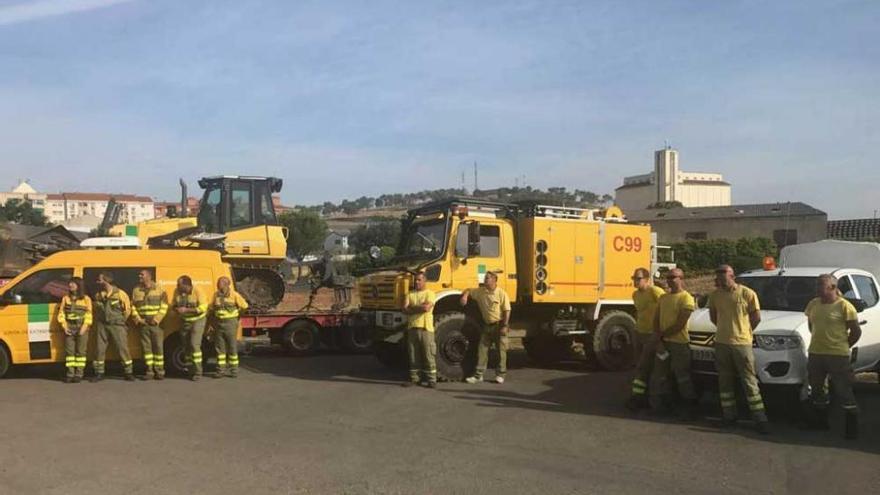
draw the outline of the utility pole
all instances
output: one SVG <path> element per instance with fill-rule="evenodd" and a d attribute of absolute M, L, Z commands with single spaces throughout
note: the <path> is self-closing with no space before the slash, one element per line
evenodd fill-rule
<path fill-rule="evenodd" d="M 478 186 L 478 168 L 476 160 L 474 163 L 474 191 L 476 191 L 479 189 Z"/>

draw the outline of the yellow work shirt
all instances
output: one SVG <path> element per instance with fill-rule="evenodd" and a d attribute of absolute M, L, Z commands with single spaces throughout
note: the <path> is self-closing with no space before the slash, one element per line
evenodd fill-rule
<path fill-rule="evenodd" d="M 849 356 L 850 352 L 848 341 L 848 334 L 847 321 L 857 321 L 858 317 L 855 307 L 846 299 L 839 297 L 835 302 L 827 304 L 823 303 L 820 298 L 815 298 L 808 303 L 805 312 L 811 325 L 812 336 L 809 348 L 809 353 L 829 355 Z"/>
<path fill-rule="evenodd" d="M 683 290 L 681 292 L 675 293 L 667 293 L 660 297 L 657 310 L 659 314 L 660 331 L 664 331 L 671 326 L 673 326 L 677 321 L 682 310 L 691 311 L 695 310 L 695 301 L 691 294 Z M 689 323 L 685 323 L 684 327 L 678 332 L 672 336 L 664 337 L 664 341 L 668 342 L 685 344 L 689 344 L 689 338 L 688 329 Z"/>
<path fill-rule="evenodd" d="M 432 311 L 427 312 L 407 315 L 408 321 L 408 328 L 420 328 L 432 332 L 434 331 L 434 324 Z M 426 289 L 421 291 L 412 291 L 407 296 L 408 307 L 420 306 L 426 303 L 434 304 L 436 297 L 433 291 Z"/>
<path fill-rule="evenodd" d="M 224 294 L 218 290 L 215 294 L 212 302 L 209 306 L 209 311 L 213 313 L 215 317 L 222 320 L 227 319 L 236 318 L 240 316 L 240 311 L 246 310 L 249 306 L 247 302 L 238 292 L 230 287 L 228 293 Z"/>
<path fill-rule="evenodd" d="M 469 291 L 469 297 L 473 298 L 479 308 L 485 324 L 493 324 L 501 321 L 502 311 L 510 312 L 511 308 L 511 304 L 508 296 L 504 290 L 497 286 L 493 292 L 484 287 L 480 287 Z"/>
<path fill-rule="evenodd" d="M 184 321 L 190 322 L 205 318 L 208 308 L 208 303 L 202 293 L 197 287 L 193 287 L 191 293 L 187 295 L 182 294 L 176 288 L 173 297 L 173 302 L 175 311 L 179 307 L 195 308 L 199 312 L 195 314 L 180 315 Z"/>
<path fill-rule="evenodd" d="M 83 327 L 90 327 L 93 322 L 92 303 L 91 298 L 85 295 L 78 298 L 65 294 L 58 308 L 57 322 L 61 325 L 64 330 L 68 330 L 71 324 Z"/>
<path fill-rule="evenodd" d="M 632 297 L 637 314 L 636 328 L 639 333 L 646 334 L 652 333 L 657 304 L 661 296 L 666 292 L 661 288 L 652 285 L 643 290 L 637 290 L 633 292 Z"/>
<path fill-rule="evenodd" d="M 760 309 L 760 304 L 756 293 L 745 285 L 738 284 L 730 290 L 721 288 L 717 289 L 709 296 L 708 307 L 716 312 L 716 332 L 715 339 L 716 343 L 732 345 L 752 345 L 753 337 L 749 314 Z"/>

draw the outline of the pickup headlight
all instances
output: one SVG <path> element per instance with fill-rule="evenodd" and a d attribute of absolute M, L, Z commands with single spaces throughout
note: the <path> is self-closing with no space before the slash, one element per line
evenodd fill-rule
<path fill-rule="evenodd" d="M 797 336 L 762 335 L 756 335 L 755 340 L 757 344 L 761 349 L 772 351 L 790 349 L 795 349 L 801 347 L 801 339 Z"/>

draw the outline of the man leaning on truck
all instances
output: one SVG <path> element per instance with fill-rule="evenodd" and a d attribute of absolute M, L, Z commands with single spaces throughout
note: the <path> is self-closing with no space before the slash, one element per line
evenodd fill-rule
<path fill-rule="evenodd" d="M 828 429 L 828 397 L 825 387 L 826 378 L 830 378 L 834 394 L 838 396 L 845 413 L 845 437 L 854 440 L 858 435 L 858 409 L 852 386 L 852 372 L 850 362 L 850 349 L 862 337 L 857 311 L 853 305 L 841 296 L 838 290 L 836 277 L 829 274 L 821 274 L 817 280 L 817 297 L 810 301 L 805 310 L 811 335 L 807 368 L 811 391 L 812 413 L 809 426 L 818 429 Z"/>
<path fill-rule="evenodd" d="M 184 275 L 178 278 L 177 287 L 173 296 L 173 302 L 175 310 L 180 316 L 183 322 L 180 333 L 191 380 L 196 381 L 201 378 L 203 358 L 201 345 L 206 323 L 206 316 L 208 305 L 203 295 L 199 289 L 194 287 L 191 277 Z"/>
<path fill-rule="evenodd" d="M 145 367 L 145 374 L 139 378 L 143 380 L 151 379 L 162 380 L 165 376 L 163 342 L 164 332 L 160 325 L 167 312 L 168 306 L 166 292 L 153 281 L 152 273 L 148 270 L 142 270 L 138 273 L 139 283 L 132 291 L 132 316 L 135 324 L 139 327 Z"/>
<path fill-rule="evenodd" d="M 755 371 L 755 361 L 752 347 L 753 331 L 760 322 L 760 304 L 756 293 L 744 285 L 736 283 L 733 269 L 728 265 L 720 265 L 716 270 L 716 290 L 709 296 L 708 305 L 711 320 L 717 329 L 715 336 L 715 359 L 718 372 L 719 395 L 723 414 L 722 424 L 727 427 L 732 426 L 736 423 L 737 407 L 735 390 L 738 377 L 746 394 L 746 399 L 758 432 L 764 434 L 768 433 L 768 422 Z"/>
<path fill-rule="evenodd" d="M 507 357 L 509 323 L 511 304 L 508 296 L 505 291 L 497 286 L 498 275 L 493 272 L 486 272 L 483 286 L 476 289 L 467 290 L 462 294 L 460 302 L 462 306 L 466 306 L 470 297 L 476 302 L 482 316 L 483 321 L 478 350 L 478 361 L 474 376 L 466 378 L 466 382 L 471 384 L 481 382 L 488 363 L 488 355 L 490 346 L 495 344 L 499 352 L 499 364 L 496 371 L 495 382 L 500 384 L 505 382 Z"/>
<path fill-rule="evenodd" d="M 671 412 L 672 406 L 669 394 L 667 379 L 671 371 L 675 378 L 679 394 L 686 403 L 685 417 L 692 418 L 696 416 L 698 403 L 691 376 L 691 367 L 688 326 L 689 318 L 695 308 L 695 301 L 691 294 L 684 290 L 684 272 L 680 269 L 676 268 L 667 272 L 666 279 L 670 292 L 660 297 L 654 323 L 655 332 L 660 341 L 655 357 L 654 368 L 651 374 L 650 392 L 652 405 L 663 413 Z"/>
<path fill-rule="evenodd" d="M 637 314 L 636 327 L 638 338 L 636 342 L 636 352 L 637 360 L 636 371 L 632 384 L 631 396 L 627 404 L 627 408 L 634 411 L 648 407 L 647 393 L 648 383 L 653 366 L 657 340 L 654 331 L 654 320 L 658 302 L 665 291 L 652 283 L 652 276 L 646 268 L 637 268 L 632 277 L 633 284 L 636 289 L 633 293 L 632 297 Z"/>
<path fill-rule="evenodd" d="M 425 385 L 430 388 L 436 388 L 437 382 L 436 359 L 435 361 L 436 349 L 433 319 L 433 307 L 436 298 L 434 292 L 426 288 L 426 277 L 422 272 L 415 274 L 413 281 L 415 289 L 408 294 L 404 304 L 403 311 L 407 316 L 408 320 L 407 331 L 407 344 L 409 368 L 409 380 L 402 385 L 411 386 L 419 383 L 419 371 L 424 375 Z"/>

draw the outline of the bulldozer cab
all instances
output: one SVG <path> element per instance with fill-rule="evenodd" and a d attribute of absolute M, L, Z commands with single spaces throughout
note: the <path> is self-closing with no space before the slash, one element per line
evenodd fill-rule
<path fill-rule="evenodd" d="M 198 226 L 208 233 L 222 234 L 258 226 L 278 224 L 272 200 L 272 193 L 280 192 L 282 185 L 282 179 L 271 177 L 218 176 L 200 179 L 198 183 L 204 190 L 197 218 Z"/>

